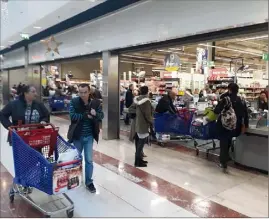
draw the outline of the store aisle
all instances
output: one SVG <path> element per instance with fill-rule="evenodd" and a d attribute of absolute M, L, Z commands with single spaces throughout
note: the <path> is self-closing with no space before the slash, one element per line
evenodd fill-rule
<path fill-rule="evenodd" d="M 250 216 L 254 217 L 263 216 L 267 216 L 268 206 L 268 181 L 266 176 L 253 174 L 235 169 L 231 169 L 231 174 L 227 175 L 222 174 L 216 167 L 214 163 L 182 153 L 155 146 L 145 147 L 145 152 L 148 156 L 149 166 L 144 169 L 138 169 L 133 166 L 134 146 L 128 142 L 127 137 L 122 136 L 122 139 L 117 141 L 102 141 L 96 146 L 94 155 L 95 169 L 94 173 L 98 191 L 98 195 L 92 195 L 87 193 L 83 187 L 68 194 L 75 202 L 86 203 L 81 205 L 76 205 L 76 211 L 75 216 L 80 217 L 90 216 L 99 217 L 113 216 L 114 217 L 125 217 L 129 216 L 138 217 L 148 216 L 177 217 L 190 217 L 194 216 L 207 217 L 239 217 Z M 7 159 L 12 155 L 10 147 L 6 145 L 2 128 L 1 139 L 1 161 L 13 175 L 13 163 L 12 159 Z M 52 117 L 52 122 L 61 127 L 60 132 L 65 136 L 68 126 L 69 121 L 56 117 Z"/>

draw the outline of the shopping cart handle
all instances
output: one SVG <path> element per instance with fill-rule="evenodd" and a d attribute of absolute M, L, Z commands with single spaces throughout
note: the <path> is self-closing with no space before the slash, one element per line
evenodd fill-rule
<path fill-rule="evenodd" d="M 10 132 L 11 131 L 14 129 L 21 128 L 31 128 L 44 127 L 51 126 L 55 131 L 56 129 L 56 128 L 53 124 L 49 123 L 43 124 L 39 123 L 37 124 L 26 124 L 14 126 L 11 126 L 8 128 Z"/>
<path fill-rule="evenodd" d="M 57 167 L 61 167 L 73 164 L 81 162 L 81 160 L 74 160 L 72 161 L 60 163 L 57 164 Z"/>

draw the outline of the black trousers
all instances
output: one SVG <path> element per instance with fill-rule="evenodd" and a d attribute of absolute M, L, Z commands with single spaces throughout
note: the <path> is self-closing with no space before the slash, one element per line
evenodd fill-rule
<path fill-rule="evenodd" d="M 229 151 L 232 144 L 232 137 L 228 136 L 224 136 L 220 138 L 220 154 L 219 158 L 220 162 L 223 166 L 225 168 L 227 168 L 227 164 L 230 159 L 229 155 Z"/>
<path fill-rule="evenodd" d="M 139 138 L 137 134 L 136 133 L 135 140 L 136 151 L 135 156 L 136 160 L 140 160 L 144 157 L 142 156 L 143 154 L 143 149 L 146 142 L 147 138 L 141 139 Z"/>
<path fill-rule="evenodd" d="M 124 120 L 124 121 L 126 125 L 129 125 L 130 124 L 130 120 L 129 115 L 127 112 Z"/>

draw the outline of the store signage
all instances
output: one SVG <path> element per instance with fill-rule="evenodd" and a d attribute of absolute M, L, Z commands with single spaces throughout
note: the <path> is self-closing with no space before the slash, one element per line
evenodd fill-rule
<path fill-rule="evenodd" d="M 228 72 L 226 68 L 214 68 L 216 69 L 211 69 L 209 72 L 209 76 L 212 77 L 210 76 L 223 77 L 228 77 Z"/>
<path fill-rule="evenodd" d="M 172 54 L 174 53 L 167 55 L 165 58 L 164 62 L 164 66 L 166 71 L 178 71 L 178 70 L 180 66 L 180 59 L 178 55 L 176 54 Z"/>
<path fill-rule="evenodd" d="M 204 67 L 208 66 L 207 65 L 208 54 L 208 50 L 203 48 L 197 48 L 196 58 L 197 60 L 196 70 L 200 72 L 200 73 L 204 73 L 203 70 L 204 72 Z"/>
<path fill-rule="evenodd" d="M 60 45 L 62 45 L 62 42 L 57 42 L 54 37 L 55 36 L 52 36 L 50 37 L 46 40 L 41 40 L 41 42 L 43 42 L 45 44 L 46 48 L 46 54 L 50 53 L 51 51 L 52 58 L 55 54 L 55 53 L 59 55 L 60 55 L 59 48 Z"/>
<path fill-rule="evenodd" d="M 269 59 L 269 54 L 263 54 L 262 59 L 266 61 L 268 61 Z"/>
<path fill-rule="evenodd" d="M 22 33 L 20 35 L 22 39 L 27 40 L 29 40 L 30 36 L 28 35 L 30 34 Z"/>
<path fill-rule="evenodd" d="M 214 67 L 215 66 L 214 61 L 209 61 L 208 64 L 209 67 Z"/>

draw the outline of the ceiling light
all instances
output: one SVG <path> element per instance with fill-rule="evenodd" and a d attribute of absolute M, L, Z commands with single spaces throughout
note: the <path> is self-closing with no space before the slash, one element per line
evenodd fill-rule
<path fill-rule="evenodd" d="M 5 48 L 5 46 L 0 46 L 0 48 Z"/>
<path fill-rule="evenodd" d="M 263 56 L 260 54 L 254 53 L 240 50 L 236 49 L 232 49 L 224 47 L 216 46 L 214 46 L 206 44 L 199 44 L 199 46 L 211 47 L 220 49 L 232 51 L 241 53 L 253 55 L 258 56 Z"/>
<path fill-rule="evenodd" d="M 35 29 L 41 29 L 43 27 L 37 26 L 32 27 Z"/>
<path fill-rule="evenodd" d="M 14 43 L 16 41 L 7 41 L 10 43 Z"/>
<path fill-rule="evenodd" d="M 240 39 L 236 39 L 236 41 L 246 41 L 251 40 L 264 39 L 268 38 L 268 35 L 261 35 L 263 36 L 258 36 L 246 38 Z"/>

